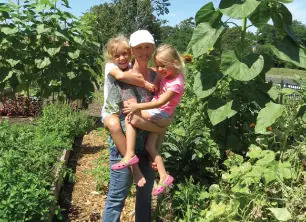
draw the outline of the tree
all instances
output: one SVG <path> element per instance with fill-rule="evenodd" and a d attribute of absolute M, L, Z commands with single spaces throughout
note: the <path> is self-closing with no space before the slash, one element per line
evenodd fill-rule
<path fill-rule="evenodd" d="M 96 18 L 96 23 L 93 23 L 95 27 L 93 31 L 93 35 L 97 37 L 99 43 L 105 44 L 108 40 L 110 38 L 120 33 L 129 36 L 133 31 L 141 29 L 145 29 L 149 30 L 153 34 L 155 38 L 159 36 L 159 27 L 162 21 L 156 18 L 153 14 L 161 15 L 165 14 L 169 12 L 167 8 L 170 4 L 168 0 L 113 0 L 112 2 L 99 5 L 92 7 L 89 13 L 92 13 Z M 88 13 L 85 13 L 86 16 L 88 17 Z"/>
<path fill-rule="evenodd" d="M 178 51 L 182 53 L 186 51 L 187 46 L 192 36 L 193 31 L 195 25 L 194 20 L 191 16 L 190 18 L 184 20 L 180 22 L 180 24 L 173 27 L 169 26 L 165 26 L 161 27 L 162 32 L 161 37 L 161 42 L 170 44 L 174 46 Z"/>
<path fill-rule="evenodd" d="M 305 48 L 306 44 L 306 25 L 305 25 L 301 22 L 297 20 L 294 20 L 292 23 L 292 28 L 295 33 L 298 40 L 300 44 L 304 46 Z"/>

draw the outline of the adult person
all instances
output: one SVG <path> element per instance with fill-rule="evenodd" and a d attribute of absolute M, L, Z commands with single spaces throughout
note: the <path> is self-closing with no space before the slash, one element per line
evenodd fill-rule
<path fill-rule="evenodd" d="M 150 162 L 148 153 L 146 152 L 145 145 L 146 138 L 148 133 L 146 131 L 138 130 L 137 132 L 135 151 L 139 159 L 138 165 L 146 181 L 146 183 L 141 187 L 136 186 L 136 197 L 135 216 L 136 222 L 147 222 L 151 221 L 151 196 L 155 174 Z M 109 189 L 103 213 L 102 222 L 116 222 L 120 221 L 120 216 L 132 182 L 132 171 L 128 168 L 121 170 L 110 170 L 110 180 Z M 132 68 L 134 72 L 140 73 L 146 81 L 153 82 L 157 74 L 151 69 L 147 67 L 154 50 L 154 37 L 146 30 L 139 30 L 130 35 L 130 43 L 132 55 L 134 56 L 135 60 Z M 133 96 L 136 96 L 138 103 L 151 101 L 153 94 L 144 88 L 134 86 L 125 84 L 120 84 L 122 98 L 124 101 L 129 99 Z M 108 144 L 110 151 L 110 166 L 120 161 L 126 152 L 126 149 L 117 149 L 117 148 L 110 136 L 108 139 Z M 120 117 L 122 129 L 125 130 L 124 121 L 124 117 L 122 114 Z"/>

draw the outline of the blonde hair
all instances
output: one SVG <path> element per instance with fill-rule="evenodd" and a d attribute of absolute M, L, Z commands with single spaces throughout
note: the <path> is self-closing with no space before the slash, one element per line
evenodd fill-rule
<path fill-rule="evenodd" d="M 166 66 L 172 66 L 179 72 L 183 74 L 185 74 L 185 65 L 178 51 L 172 46 L 168 44 L 163 44 L 158 47 L 154 55 L 154 62 L 156 62 L 156 61 Z"/>
<path fill-rule="evenodd" d="M 113 59 L 119 45 L 121 45 L 127 49 L 131 55 L 131 49 L 129 45 L 128 39 L 124 36 L 123 35 L 119 35 L 115 37 L 110 39 L 109 40 L 106 45 L 105 48 L 104 56 L 105 60 L 109 61 L 113 61 Z"/>

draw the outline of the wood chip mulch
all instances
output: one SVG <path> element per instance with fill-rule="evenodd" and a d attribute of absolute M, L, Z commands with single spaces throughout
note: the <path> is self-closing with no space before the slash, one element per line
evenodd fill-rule
<path fill-rule="evenodd" d="M 101 155 L 105 155 L 107 147 L 106 140 L 106 136 L 105 132 L 95 130 L 84 136 L 82 141 L 79 141 L 79 144 L 76 143 L 75 149 L 71 152 L 68 165 L 75 173 L 75 183 L 70 183 L 69 181 L 65 181 L 64 187 L 59 196 L 59 202 L 61 207 L 64 211 L 61 212 L 62 218 L 60 219 L 55 219 L 52 221 L 65 221 L 78 222 L 101 221 L 101 216 L 106 198 L 107 190 L 100 192 L 96 192 L 96 182 L 94 177 L 89 173 L 94 167 L 94 161 L 98 159 Z M 134 208 L 135 198 L 132 191 L 132 193 L 127 199 L 121 217 L 121 221 L 127 222 L 134 221 Z"/>

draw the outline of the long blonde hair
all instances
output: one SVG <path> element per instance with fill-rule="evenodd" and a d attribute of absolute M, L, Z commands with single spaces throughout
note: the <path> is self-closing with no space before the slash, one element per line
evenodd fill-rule
<path fill-rule="evenodd" d="M 131 55 L 131 49 L 129 45 L 128 39 L 123 35 L 119 35 L 113 38 L 109 39 L 105 47 L 104 57 L 106 61 L 113 61 L 114 55 L 116 52 L 119 45 L 123 45 L 127 50 L 128 48 L 128 51 Z"/>
<path fill-rule="evenodd" d="M 156 61 L 166 66 L 172 66 L 179 72 L 183 74 L 185 74 L 185 65 L 178 51 L 172 46 L 168 44 L 163 44 L 158 47 L 154 55 L 154 62 L 156 62 Z"/>

